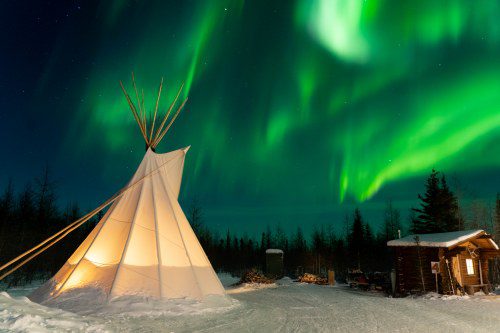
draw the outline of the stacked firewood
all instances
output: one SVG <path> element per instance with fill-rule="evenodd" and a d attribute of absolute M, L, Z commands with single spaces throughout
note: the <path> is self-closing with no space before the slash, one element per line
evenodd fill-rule
<path fill-rule="evenodd" d="M 274 280 L 267 277 L 258 271 L 254 269 L 244 272 L 239 282 L 239 284 L 246 283 L 255 283 L 270 284 L 275 282 Z"/>
<path fill-rule="evenodd" d="M 329 284 L 327 278 L 323 278 L 319 276 L 312 274 L 308 273 L 304 273 L 303 275 L 298 277 L 298 282 L 302 282 L 314 284 L 323 285 Z"/>

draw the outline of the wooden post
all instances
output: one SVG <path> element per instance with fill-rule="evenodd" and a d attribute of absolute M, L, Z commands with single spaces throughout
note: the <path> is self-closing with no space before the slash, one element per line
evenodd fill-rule
<path fill-rule="evenodd" d="M 436 270 L 435 272 L 435 279 L 436 289 L 436 293 L 439 293 L 438 286 L 438 274 Z"/>
<path fill-rule="evenodd" d="M 460 259 L 460 254 L 456 254 L 458 255 L 455 257 L 454 256 L 454 260 L 456 260 L 457 268 L 456 273 L 456 277 L 460 286 L 463 286 L 464 284 L 461 270 Z"/>
<path fill-rule="evenodd" d="M 396 270 L 394 269 L 392 269 L 390 275 L 391 279 L 392 295 L 395 295 L 396 289 Z"/>
<path fill-rule="evenodd" d="M 481 265 L 481 261 L 482 260 L 478 259 L 478 266 L 480 279 L 480 283 L 482 286 L 483 282 L 482 269 Z"/>
<path fill-rule="evenodd" d="M 447 269 L 449 277 L 449 280 L 453 295 L 455 295 L 455 291 L 454 289 L 452 275 L 451 277 L 451 272 L 449 268 L 449 263 L 448 259 L 445 259 Z"/>
<path fill-rule="evenodd" d="M 335 285 L 335 274 L 333 270 L 329 270 L 328 273 L 328 281 L 329 285 Z"/>

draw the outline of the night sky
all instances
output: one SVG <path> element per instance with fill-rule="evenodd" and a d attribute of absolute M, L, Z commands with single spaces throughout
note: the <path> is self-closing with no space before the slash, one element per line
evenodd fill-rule
<path fill-rule="evenodd" d="M 56 183 L 60 207 L 76 200 L 85 211 L 98 205 L 126 184 L 144 155 L 144 143 L 117 82 L 121 80 L 131 89 L 130 73 L 134 71 L 139 86 L 145 88 L 146 103 L 151 110 L 161 76 L 165 78 L 163 110 L 167 107 L 181 83 L 185 82 L 184 97 L 189 95 L 188 104 L 156 151 L 165 152 L 189 145 L 180 201 L 186 211 L 195 196 L 202 206 L 206 225 L 225 233 L 226 228 L 255 235 L 268 225 L 293 230 L 300 224 L 308 231 L 316 225 L 332 223 L 341 231 L 345 214 L 358 206 L 372 226 L 380 225 L 387 200 L 392 200 L 405 218 L 433 167 L 445 172 L 464 200 L 481 199 L 490 204 L 500 187 L 500 2 L 496 1 L 358 1 L 354 0 L 240 1 L 113 1 L 3 1 L 0 5 L 1 38 L 0 45 L 0 189 L 4 189 L 10 176 L 19 191 L 48 165 Z"/>

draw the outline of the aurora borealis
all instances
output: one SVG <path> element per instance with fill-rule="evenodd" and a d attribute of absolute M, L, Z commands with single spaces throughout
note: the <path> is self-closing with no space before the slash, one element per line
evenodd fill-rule
<path fill-rule="evenodd" d="M 0 185 L 6 184 L 9 175 L 19 184 L 36 177 L 47 161 L 59 183 L 60 201 L 78 200 L 91 208 L 123 186 L 143 156 L 143 143 L 118 85 L 119 80 L 130 86 L 130 71 L 135 71 L 139 87 L 143 87 L 148 102 L 153 103 L 160 77 L 165 79 L 163 107 L 167 107 L 182 81 L 190 100 L 158 150 L 164 152 L 191 144 L 187 159 L 181 199 L 186 207 L 193 196 L 201 200 L 209 226 L 254 232 L 266 224 L 297 225 L 341 221 L 343 214 L 357 204 L 368 213 L 370 222 L 377 223 L 386 199 L 392 199 L 403 211 L 409 208 L 422 188 L 423 180 L 433 167 L 463 181 L 477 197 L 492 198 L 500 188 L 500 7 L 498 1 L 346 1 L 336 0 L 256 1 L 116 1 L 64 2 L 40 2 L 27 9 L 20 4 L 4 3 L 1 9 L 3 50 L 1 56 L 0 145 L 3 156 Z"/>

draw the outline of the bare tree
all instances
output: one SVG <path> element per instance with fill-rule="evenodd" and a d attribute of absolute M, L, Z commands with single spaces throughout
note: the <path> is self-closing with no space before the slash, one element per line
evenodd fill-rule
<path fill-rule="evenodd" d="M 425 294 L 425 291 L 426 293 L 424 276 L 422 263 L 421 252 L 420 240 L 419 236 L 415 236 L 414 239 L 416 244 L 417 250 L 417 254 L 419 266 L 420 275 L 421 279 L 422 289 Z"/>
<path fill-rule="evenodd" d="M 383 231 L 386 241 L 398 238 L 398 231 L 401 230 L 401 223 L 400 214 L 399 210 L 395 209 L 392 204 L 390 199 L 387 203 L 386 208 L 384 214 L 384 222 Z"/>
<path fill-rule="evenodd" d="M 197 197 L 194 197 L 191 202 L 190 210 L 189 211 L 188 215 L 188 219 L 195 233 L 198 235 L 202 232 L 203 220 L 203 212 L 199 201 Z"/>
<path fill-rule="evenodd" d="M 487 205 L 483 200 L 475 199 L 470 202 L 469 208 L 469 221 L 468 226 L 472 229 L 482 229 L 489 232 L 492 232 L 492 223 L 490 210 Z"/>

